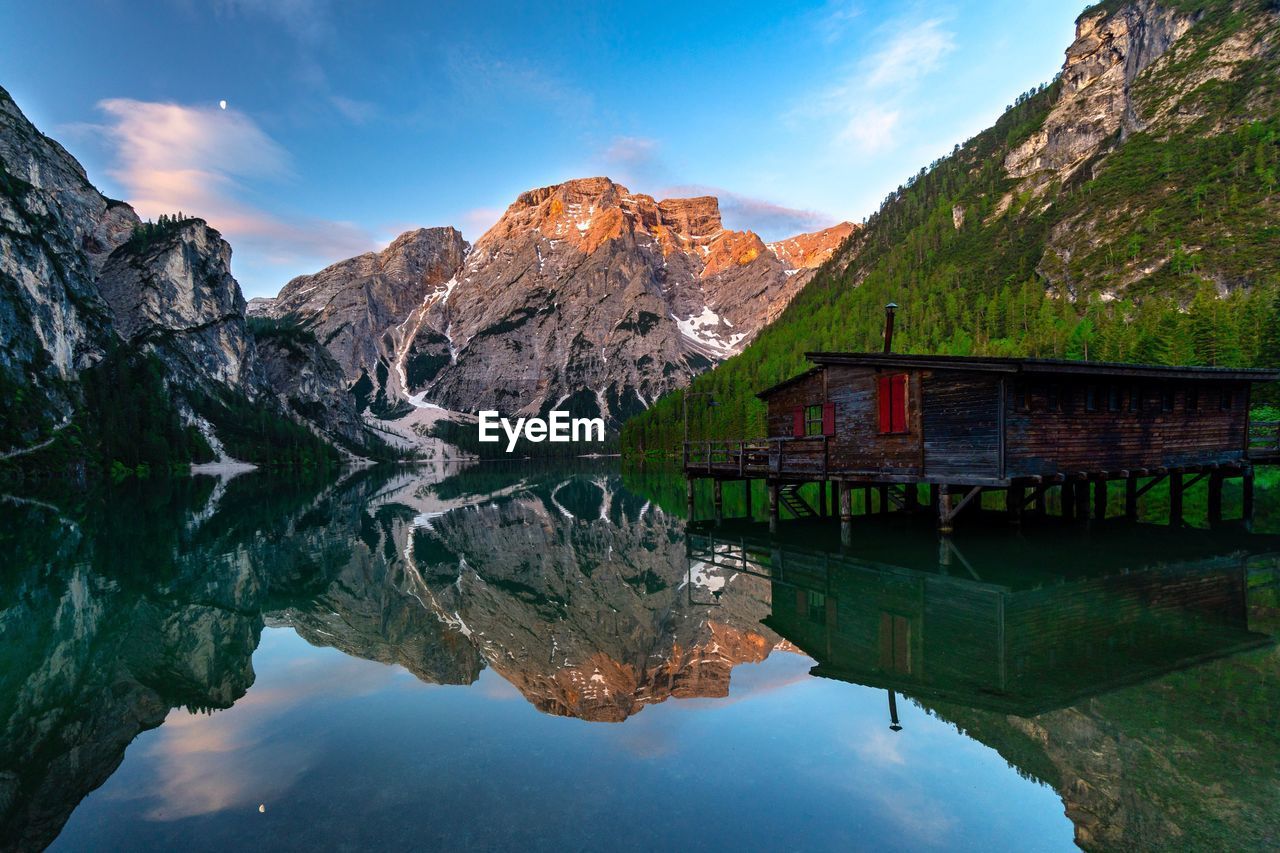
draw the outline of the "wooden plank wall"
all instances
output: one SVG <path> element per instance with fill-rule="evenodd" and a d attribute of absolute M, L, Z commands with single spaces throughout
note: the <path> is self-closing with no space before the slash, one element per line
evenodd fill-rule
<path fill-rule="evenodd" d="M 923 376 L 923 431 L 925 469 L 931 477 L 957 476 L 998 477 L 1000 441 L 999 426 L 999 377 L 993 374 L 934 371 Z"/>
<path fill-rule="evenodd" d="M 1101 381 L 1094 382 L 1072 379 L 1029 381 L 1030 410 L 1022 409 L 1017 381 L 1008 382 L 1006 414 L 1006 474 L 1010 476 L 1169 467 L 1232 462 L 1242 459 L 1246 423 L 1247 385 L 1199 380 L 1198 408 L 1187 407 L 1189 382 L 1153 383 L 1116 383 L 1121 390 L 1120 411 L 1108 410 L 1109 383 Z M 1219 408 L 1220 392 L 1224 384 L 1231 389 L 1232 407 L 1225 411 Z M 1097 411 L 1086 410 L 1086 393 L 1090 384 L 1096 388 Z M 1173 390 L 1174 404 L 1172 411 L 1161 411 L 1164 390 Z M 1141 412 L 1129 411 L 1128 395 L 1136 392 L 1141 400 Z M 1051 410 L 1052 385 L 1057 385 L 1058 411 Z"/>

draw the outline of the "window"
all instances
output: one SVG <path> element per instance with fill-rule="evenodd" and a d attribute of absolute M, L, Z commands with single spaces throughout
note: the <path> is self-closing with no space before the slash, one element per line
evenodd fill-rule
<path fill-rule="evenodd" d="M 1017 382 L 1013 387 L 1014 402 L 1018 410 L 1023 412 L 1030 411 L 1031 407 L 1031 398 L 1029 389 L 1029 385 L 1025 382 Z"/>
<path fill-rule="evenodd" d="M 1219 408 L 1225 411 L 1232 409 L 1233 405 L 1233 398 L 1232 391 L 1227 388 L 1223 388 L 1220 393 Z"/>
<path fill-rule="evenodd" d="M 1048 410 L 1052 412 L 1056 412 L 1060 410 L 1060 386 L 1056 383 L 1050 383 L 1047 387 L 1046 393 L 1047 399 L 1046 405 Z"/>
<path fill-rule="evenodd" d="M 805 428 L 804 432 L 806 436 L 814 436 L 823 435 L 823 406 L 819 404 L 817 405 L 810 405 L 805 408 Z"/>
<path fill-rule="evenodd" d="M 1162 388 L 1161 399 L 1161 409 L 1165 412 L 1170 412 L 1174 410 L 1175 406 L 1175 389 L 1171 386 L 1166 386 Z"/>
<path fill-rule="evenodd" d="M 1131 412 L 1140 412 L 1142 409 L 1142 395 L 1138 386 L 1131 386 L 1129 390 L 1128 409 Z"/>
<path fill-rule="evenodd" d="M 908 432 L 907 406 L 908 374 L 895 374 L 880 377 L 878 385 L 879 413 L 879 430 L 881 434 L 904 433 Z"/>
<path fill-rule="evenodd" d="M 1085 407 L 1087 411 L 1094 412 L 1098 410 L 1098 386 L 1090 384 L 1086 387 L 1085 400 Z"/>
<path fill-rule="evenodd" d="M 792 408 L 792 436 L 796 438 L 814 436 L 833 436 L 835 432 L 835 407 L 833 403 L 804 405 Z"/>
<path fill-rule="evenodd" d="M 1107 407 L 1109 412 L 1117 412 L 1121 410 L 1122 406 L 1122 390 L 1120 386 L 1115 384 L 1110 384 L 1107 389 Z"/>
<path fill-rule="evenodd" d="M 807 596 L 807 615 L 809 620 L 818 624 L 826 624 L 826 597 L 825 593 L 814 591 L 808 591 Z"/>
<path fill-rule="evenodd" d="M 1187 387 L 1185 391 L 1186 409 L 1189 411 L 1195 411 L 1199 409 L 1199 388 L 1193 385 Z"/>

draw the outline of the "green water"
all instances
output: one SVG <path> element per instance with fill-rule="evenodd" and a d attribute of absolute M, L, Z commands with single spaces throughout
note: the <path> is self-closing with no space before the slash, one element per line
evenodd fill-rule
<path fill-rule="evenodd" d="M 666 471 L 626 471 L 602 464 L 364 470 L 326 481 L 257 475 L 136 482 L 83 494 L 68 490 L 0 497 L 0 849 L 756 849 L 1275 849 L 1280 842 L 1280 660 L 1272 640 L 1280 624 L 1278 491 L 1263 480 L 1254 530 L 1194 528 L 1175 530 L 1159 523 L 1027 524 L 1020 532 L 979 517 L 942 541 L 927 518 L 859 517 L 849 545 L 832 522 L 785 522 L 775 537 L 758 521 L 684 519 L 683 481 Z M 1158 492 L 1142 508 L 1149 522 L 1162 521 Z M 741 516 L 743 499 L 726 488 L 726 510 Z"/>

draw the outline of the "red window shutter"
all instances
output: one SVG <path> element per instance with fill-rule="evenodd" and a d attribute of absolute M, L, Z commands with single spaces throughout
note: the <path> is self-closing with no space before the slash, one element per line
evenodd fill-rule
<path fill-rule="evenodd" d="M 908 374 L 900 374 L 893 377 L 893 394 L 892 431 L 898 433 L 907 431 L 907 392 Z"/>
<path fill-rule="evenodd" d="M 824 436 L 835 436 L 835 408 L 833 403 L 826 403 L 823 407 L 823 419 L 822 423 Z"/>
<path fill-rule="evenodd" d="M 880 376 L 878 382 L 879 426 L 880 433 L 888 433 L 892 431 L 891 376 Z"/>
<path fill-rule="evenodd" d="M 804 412 L 803 407 L 798 406 L 793 409 L 793 437 L 803 437 L 805 433 Z"/>

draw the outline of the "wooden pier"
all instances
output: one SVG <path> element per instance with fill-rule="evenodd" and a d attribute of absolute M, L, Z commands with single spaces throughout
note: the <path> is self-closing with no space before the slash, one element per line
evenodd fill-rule
<path fill-rule="evenodd" d="M 1241 480 L 1243 519 L 1252 519 L 1255 466 L 1280 463 L 1280 422 L 1249 422 L 1252 383 L 1280 379 L 1278 371 L 1088 363 L 1047 360 L 810 352 L 815 368 L 758 394 L 767 406 L 768 438 L 686 441 L 683 460 L 691 507 L 696 479 L 711 480 L 717 514 L 722 506 L 723 483 L 765 481 L 772 525 L 786 512 L 794 517 L 837 515 L 846 526 L 852 518 L 855 492 L 863 489 L 865 508 L 876 502 L 880 511 L 933 511 L 942 532 L 951 533 L 959 519 L 981 505 L 984 493 L 1002 492 L 1004 510 L 1015 525 L 1056 505 L 1064 519 L 1105 519 L 1112 484 L 1124 483 L 1124 515 L 1136 519 L 1139 499 L 1158 484 L 1168 483 L 1171 524 L 1181 525 L 1185 492 L 1204 481 L 1207 486 L 1209 523 L 1221 522 L 1223 485 L 1232 478 Z M 802 495 L 800 486 L 818 484 L 816 506 Z"/>

